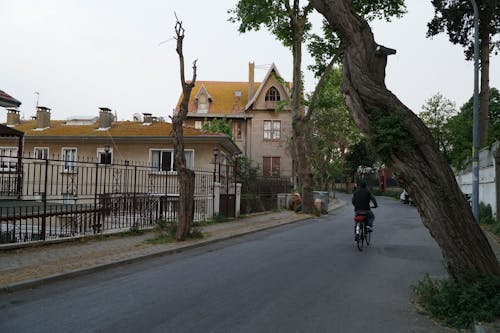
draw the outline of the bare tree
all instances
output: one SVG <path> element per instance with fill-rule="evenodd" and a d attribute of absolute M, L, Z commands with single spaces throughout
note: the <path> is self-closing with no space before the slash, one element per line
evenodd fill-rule
<path fill-rule="evenodd" d="M 399 178 L 414 198 L 423 222 L 440 247 L 449 273 L 455 279 L 466 281 L 475 279 L 479 275 L 500 275 L 500 266 L 486 238 L 477 223 L 456 182 L 454 175 L 445 158 L 440 152 L 429 131 L 420 119 L 385 87 L 385 70 L 388 56 L 396 51 L 376 44 L 370 27 L 366 21 L 355 13 L 352 7 L 352 0 L 310 0 L 311 4 L 326 18 L 333 29 L 340 35 L 343 51 L 343 92 L 348 106 L 358 127 L 369 137 L 386 161 L 391 163 Z"/>
<path fill-rule="evenodd" d="M 179 179 L 179 188 L 178 223 L 175 237 L 177 241 L 184 240 L 188 234 L 190 226 L 193 220 L 194 212 L 194 192 L 195 176 L 194 171 L 187 168 L 184 150 L 183 123 L 187 116 L 188 108 L 188 104 L 192 90 L 195 85 L 196 79 L 196 59 L 193 63 L 193 76 L 191 82 L 186 82 L 184 68 L 183 42 L 185 30 L 182 25 L 182 22 L 176 17 L 175 31 L 177 44 L 176 50 L 179 57 L 180 67 L 180 76 L 183 94 L 179 110 L 172 118 L 172 127 L 174 143 L 174 159 Z"/>

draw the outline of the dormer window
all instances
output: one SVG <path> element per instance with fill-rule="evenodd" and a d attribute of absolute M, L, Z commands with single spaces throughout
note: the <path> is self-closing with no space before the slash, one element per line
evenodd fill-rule
<path fill-rule="evenodd" d="M 208 108 L 209 104 L 208 103 L 208 99 L 206 95 L 203 94 L 198 97 L 198 113 L 208 113 Z"/>
<path fill-rule="evenodd" d="M 267 92 L 265 96 L 265 101 L 280 101 L 280 95 L 278 91 L 275 87 L 271 87 Z"/>

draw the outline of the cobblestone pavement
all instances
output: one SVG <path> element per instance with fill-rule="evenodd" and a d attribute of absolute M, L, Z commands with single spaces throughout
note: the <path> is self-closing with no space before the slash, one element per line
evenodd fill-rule
<path fill-rule="evenodd" d="M 311 218 L 312 216 L 304 214 L 297 214 L 291 211 L 277 212 L 258 214 L 228 222 L 205 226 L 202 229 L 204 235 L 203 239 L 161 244 L 152 244 L 145 241 L 156 236 L 155 232 L 149 232 L 140 235 L 114 236 L 100 238 L 83 239 L 62 243 L 27 247 L 0 251 L 0 291 L 5 291 L 30 288 L 49 281 L 92 272 L 111 266 L 139 260 L 145 257 L 166 254 L 193 247 L 199 246 L 290 223 Z M 486 233 L 488 238 L 497 257 L 500 261 L 500 246 L 499 239 L 491 234 Z M 343 206 L 345 202 L 335 199 L 329 206 L 330 211 Z"/>
<path fill-rule="evenodd" d="M 162 244 L 152 244 L 145 241 L 157 236 L 155 232 L 149 232 L 140 235 L 112 236 L 99 238 L 81 239 L 69 242 L 26 247 L 0 251 L 0 290 L 6 291 L 29 288 L 49 281 L 91 272 L 111 266 L 142 259 L 146 257 L 171 253 L 183 249 L 199 246 L 282 225 L 311 218 L 311 215 L 297 214 L 292 211 L 282 211 L 269 213 L 258 214 L 228 222 L 210 225 L 202 227 L 204 239 Z M 334 200 L 328 209 L 333 210 L 345 204 L 339 200 Z"/>

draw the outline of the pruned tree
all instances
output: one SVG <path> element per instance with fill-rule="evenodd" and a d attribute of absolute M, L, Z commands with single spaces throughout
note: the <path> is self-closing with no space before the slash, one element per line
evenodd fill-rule
<path fill-rule="evenodd" d="M 176 18 L 175 30 L 176 36 L 176 51 L 179 57 L 180 69 L 180 77 L 183 95 L 179 110 L 172 118 L 172 126 L 174 146 L 174 161 L 179 179 L 179 201 L 177 219 L 178 220 L 175 238 L 179 241 L 185 239 L 189 232 L 190 226 L 193 220 L 194 212 L 194 196 L 195 176 L 194 171 L 187 168 L 184 150 L 183 123 L 187 116 L 188 108 L 188 104 L 191 92 L 196 82 L 196 71 L 197 73 L 196 59 L 193 63 L 193 74 L 191 82 L 186 82 L 184 65 L 183 44 L 185 30 L 182 25 L 182 22 Z"/>
<path fill-rule="evenodd" d="M 479 117 L 479 141 L 481 146 L 487 144 L 488 126 L 488 114 L 490 55 L 491 51 L 497 53 L 500 48 L 500 39 L 494 39 L 500 32 L 500 1 L 496 0 L 478 0 L 477 3 L 479 11 L 479 51 L 481 75 L 481 83 Z M 428 28 L 427 37 L 433 36 L 443 32 L 447 33 L 451 43 L 461 45 L 465 48 L 464 52 L 467 60 L 473 59 L 474 39 L 474 17 L 472 4 L 470 0 L 432 0 L 435 10 L 435 14 L 432 20 L 428 24 Z"/>
<path fill-rule="evenodd" d="M 423 222 L 440 247 L 449 273 L 454 278 L 462 281 L 473 280 L 479 275 L 500 275 L 500 266 L 486 238 L 478 225 L 455 180 L 454 175 L 446 160 L 439 150 L 430 132 L 423 122 L 390 91 L 385 87 L 385 70 L 387 63 L 387 57 L 396 51 L 376 43 L 371 29 L 367 21 L 358 15 L 352 7 L 352 0 L 310 0 L 310 2 L 327 20 L 340 37 L 343 56 L 343 91 L 347 104 L 357 125 L 365 135 L 371 139 L 372 145 L 385 162 L 391 164 L 399 179 L 411 194 L 416 203 Z"/>

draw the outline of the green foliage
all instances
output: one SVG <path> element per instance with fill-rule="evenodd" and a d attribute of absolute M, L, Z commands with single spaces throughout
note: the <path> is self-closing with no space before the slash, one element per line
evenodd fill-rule
<path fill-rule="evenodd" d="M 410 137 L 404 123 L 404 118 L 402 114 L 398 112 L 379 112 L 375 114 L 372 124 L 372 132 L 370 144 L 373 148 L 376 155 L 380 157 L 381 160 L 387 163 L 392 160 L 392 156 L 411 150 L 411 143 L 408 138 Z"/>
<path fill-rule="evenodd" d="M 370 167 L 374 166 L 377 160 L 377 156 L 375 154 L 368 141 L 364 138 L 357 143 L 351 146 L 346 156 L 346 162 L 345 169 L 349 174 L 354 175 L 358 171 L 358 167 Z"/>
<path fill-rule="evenodd" d="M 231 221 L 231 219 L 226 217 L 222 214 L 218 213 L 220 214 L 215 215 L 212 219 L 202 222 L 199 223 L 200 226 L 215 224 L 221 223 L 225 223 Z"/>
<path fill-rule="evenodd" d="M 470 0 L 432 0 L 435 10 L 435 16 L 428 24 L 428 29 L 427 36 L 431 37 L 443 32 L 447 33 L 450 41 L 454 44 L 461 44 L 465 49 L 466 59 L 471 59 L 473 55 L 474 29 L 473 20 L 473 8 Z M 488 30 L 490 38 L 496 34 L 500 33 L 500 1 L 484 0 L 477 2 L 479 9 L 479 22 L 481 31 Z M 491 39 L 490 44 L 490 52 L 500 49 L 500 40 Z"/>
<path fill-rule="evenodd" d="M 308 69 L 314 72 L 316 77 L 320 77 L 328 64 L 333 58 L 336 63 L 340 63 L 342 58 L 342 51 L 340 47 L 340 39 L 327 21 L 323 20 L 321 35 L 315 34 L 310 35 L 307 47 L 309 52 L 315 61 L 313 65 L 308 66 Z M 389 22 L 393 17 L 397 18 L 403 16 L 406 12 L 406 6 L 403 0 L 353 0 L 353 5 L 356 11 L 362 16 L 369 21 L 376 19 L 383 19 Z"/>
<path fill-rule="evenodd" d="M 445 97 L 441 94 L 437 93 L 426 101 L 426 103 L 422 107 L 423 111 L 418 114 L 418 115 L 430 130 L 433 137 L 442 153 L 447 157 L 449 146 L 449 142 L 448 142 L 450 135 L 449 128 L 445 126 L 449 119 L 456 114 L 456 108 L 455 103 Z"/>
<path fill-rule="evenodd" d="M 449 163 L 458 170 L 463 169 L 472 155 L 472 132 L 473 110 L 473 98 L 471 97 L 468 102 L 463 105 L 459 113 L 448 120 L 444 130 L 449 136 L 446 140 L 448 144 L 447 158 Z M 493 87 L 490 89 L 489 102 L 489 111 L 488 115 L 489 119 L 488 134 L 488 145 L 500 139 L 500 91 Z"/>
<path fill-rule="evenodd" d="M 239 31 L 243 33 L 253 30 L 256 31 L 260 30 L 261 26 L 265 27 L 279 40 L 287 47 L 292 47 L 294 38 L 302 40 L 310 29 L 311 25 L 307 20 L 307 16 L 313 9 L 308 6 L 296 8 L 291 4 L 289 0 L 239 0 L 235 9 L 230 9 L 228 12 L 231 16 L 229 20 L 230 22 L 239 24 Z M 294 36 L 291 28 L 292 24 L 292 17 L 296 18 L 301 17 L 305 18 L 304 29 L 304 33 L 300 36 Z"/>
<path fill-rule="evenodd" d="M 322 190 L 326 190 L 326 185 L 334 179 L 339 177 L 344 174 L 345 166 L 345 158 L 349 151 L 349 148 L 360 140 L 360 131 L 355 125 L 345 105 L 342 93 L 340 88 L 342 81 L 342 70 L 339 68 L 334 68 L 326 78 L 322 87 L 320 87 L 315 102 L 315 109 L 311 117 L 312 131 L 311 141 L 315 147 L 309 158 L 316 183 L 316 187 Z"/>
<path fill-rule="evenodd" d="M 156 225 L 155 230 L 158 234 L 158 236 L 154 238 L 146 241 L 149 243 L 154 244 L 162 244 L 167 243 L 174 242 L 178 224 L 175 222 L 171 222 L 164 220 L 159 220 Z M 193 221 L 190 226 L 186 239 L 198 239 L 203 238 L 203 234 L 200 228 L 199 223 Z"/>
<path fill-rule="evenodd" d="M 373 189 L 372 191 L 371 189 L 372 194 L 376 196 L 384 196 L 397 199 L 399 200 L 402 191 L 387 190 L 383 192 L 377 189 Z"/>
<path fill-rule="evenodd" d="M 225 118 L 221 118 L 223 119 L 215 119 L 204 123 L 202 129 L 210 132 L 226 134 L 232 138 L 232 135 L 231 122 Z"/>
<path fill-rule="evenodd" d="M 491 224 L 495 223 L 495 219 L 493 217 L 491 204 L 485 204 L 484 202 L 480 202 L 479 209 L 479 219 L 481 223 L 490 224 Z"/>
<path fill-rule="evenodd" d="M 483 277 L 479 277 L 472 282 L 459 282 L 449 278 L 444 280 L 432 281 L 427 273 L 423 280 L 419 281 L 417 285 L 411 287 L 416 296 L 416 301 L 433 317 L 447 325 L 458 329 L 469 328 L 475 323 L 481 321 L 490 322 L 500 317 L 500 277 L 493 276 Z"/>

